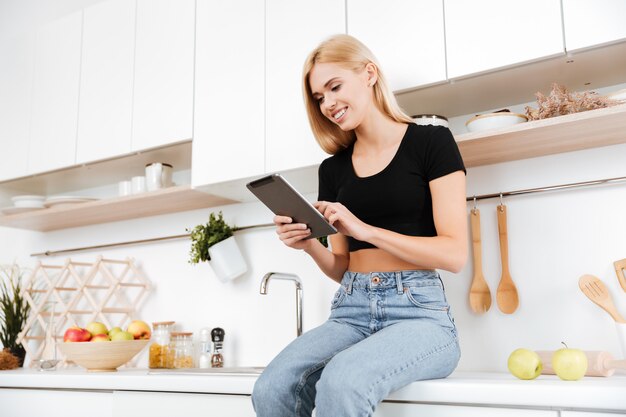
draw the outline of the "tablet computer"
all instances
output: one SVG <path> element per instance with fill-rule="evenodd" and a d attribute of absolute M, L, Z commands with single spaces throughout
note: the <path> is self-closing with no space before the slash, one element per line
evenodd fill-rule
<path fill-rule="evenodd" d="M 275 214 L 293 218 L 293 223 L 305 223 L 311 229 L 311 233 L 306 239 L 328 236 L 337 232 L 336 228 L 329 224 L 322 214 L 279 174 L 273 174 L 248 183 L 246 187 Z"/>

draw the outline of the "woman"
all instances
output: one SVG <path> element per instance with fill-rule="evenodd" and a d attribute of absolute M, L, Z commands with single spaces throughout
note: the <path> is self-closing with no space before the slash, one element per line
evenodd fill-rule
<path fill-rule="evenodd" d="M 306 251 L 326 275 L 341 284 L 332 302 L 330 318 L 327 322 L 296 339 L 271 362 L 255 384 L 252 400 L 258 417 L 310 416 L 314 407 L 317 417 L 371 416 L 377 406 L 389 393 L 417 380 L 447 377 L 455 368 L 460 356 L 456 330 L 437 269 L 459 272 L 467 258 L 467 232 L 465 214 L 465 169 L 455 141 L 447 128 L 415 125 L 399 108 L 373 55 L 361 42 L 347 35 L 337 35 L 323 42 L 306 59 L 303 74 L 303 88 L 309 120 L 314 134 L 321 147 L 331 155 L 319 168 L 319 201 L 314 205 L 339 232 L 329 237 L 331 251 L 314 239 L 306 239 L 310 233 L 306 225 L 293 223 L 289 217 L 275 216 L 279 238 L 288 246 Z"/>

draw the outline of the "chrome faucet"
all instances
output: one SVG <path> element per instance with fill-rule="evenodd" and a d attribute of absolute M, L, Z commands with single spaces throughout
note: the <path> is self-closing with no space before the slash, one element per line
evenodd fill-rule
<path fill-rule="evenodd" d="M 288 273 L 274 272 L 268 272 L 263 278 L 261 282 L 260 290 L 260 294 L 265 295 L 267 294 L 268 284 L 270 278 L 275 279 L 294 281 L 296 288 L 296 302 L 297 336 L 300 336 L 302 333 L 302 283 L 300 279 L 297 275 Z"/>

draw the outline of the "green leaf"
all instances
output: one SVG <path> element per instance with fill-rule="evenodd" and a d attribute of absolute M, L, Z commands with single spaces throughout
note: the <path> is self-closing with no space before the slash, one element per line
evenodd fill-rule
<path fill-rule="evenodd" d="M 214 245 L 232 236 L 233 232 L 234 226 L 230 226 L 225 222 L 221 210 L 217 216 L 213 213 L 210 214 L 208 223 L 195 226 L 192 230 L 186 229 L 190 234 L 191 242 L 190 256 L 189 263 L 194 264 L 201 262 L 210 261 L 209 248 Z"/>

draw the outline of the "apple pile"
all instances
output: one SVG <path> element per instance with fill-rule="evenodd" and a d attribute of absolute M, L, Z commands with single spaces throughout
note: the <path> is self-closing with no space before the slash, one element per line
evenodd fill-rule
<path fill-rule="evenodd" d="M 586 355 L 582 350 L 569 348 L 563 343 L 565 347 L 558 350 L 553 353 L 551 361 L 553 370 L 560 379 L 568 381 L 573 381 L 581 379 L 586 373 L 588 365 L 588 361 Z M 526 380 L 536 379 L 541 373 L 543 369 L 543 364 L 538 354 L 532 350 L 521 348 L 512 352 L 509 357 L 507 365 L 510 372 L 519 379 Z"/>
<path fill-rule="evenodd" d="M 148 324 L 139 320 L 135 320 L 130 323 L 125 331 L 118 327 L 114 327 L 109 330 L 103 323 L 97 322 L 91 322 L 84 328 L 75 326 L 67 329 L 64 334 L 63 342 L 96 342 L 119 341 L 145 339 L 150 339 L 151 335 L 151 330 Z"/>

